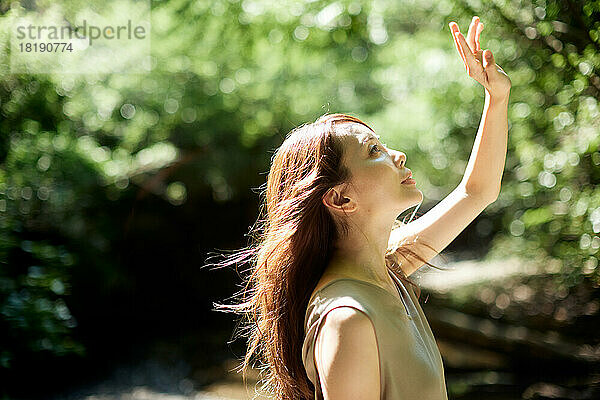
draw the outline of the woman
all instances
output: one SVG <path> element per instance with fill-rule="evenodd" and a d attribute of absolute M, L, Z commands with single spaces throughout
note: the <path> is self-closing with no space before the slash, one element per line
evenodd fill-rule
<path fill-rule="evenodd" d="M 479 37 L 484 25 L 474 16 L 465 39 L 454 21 L 450 25 L 456 47 L 469 75 L 485 87 L 485 105 L 481 123 L 463 180 L 451 194 L 422 217 L 404 225 L 395 220 L 399 214 L 422 201 L 423 196 L 406 165 L 405 153 L 386 148 L 371 129 L 357 118 L 342 114 L 325 115 L 290 132 L 272 159 L 263 211 L 267 214 L 254 226 L 253 245 L 231 256 L 221 266 L 250 262 L 251 272 L 238 304 L 230 305 L 214 304 L 218 309 L 240 313 L 247 318 L 243 332 L 248 338 L 249 348 L 242 366 L 245 372 L 254 356 L 262 360 L 261 370 L 267 372 L 264 388 L 278 399 L 447 399 L 441 356 L 408 277 L 445 247 L 498 196 L 507 146 L 507 106 L 511 84 L 509 78 L 495 62 L 490 50 L 480 50 Z"/>

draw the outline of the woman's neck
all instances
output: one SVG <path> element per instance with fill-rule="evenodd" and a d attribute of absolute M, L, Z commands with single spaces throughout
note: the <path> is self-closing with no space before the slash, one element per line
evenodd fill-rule
<path fill-rule="evenodd" d="M 324 274 L 351 278 L 370 282 L 385 288 L 394 287 L 394 282 L 389 274 L 385 259 L 385 248 L 382 252 L 370 251 L 365 251 L 365 249 L 347 250 L 339 249 L 334 252 L 333 256 L 325 270 Z"/>
<path fill-rule="evenodd" d="M 335 243 L 335 248 L 330 262 L 325 272 L 339 276 L 344 276 L 370 282 L 385 288 L 395 287 L 395 283 L 389 274 L 385 258 L 392 229 L 395 219 L 393 215 L 371 215 L 364 217 L 357 216 L 352 222 L 346 235 Z"/>

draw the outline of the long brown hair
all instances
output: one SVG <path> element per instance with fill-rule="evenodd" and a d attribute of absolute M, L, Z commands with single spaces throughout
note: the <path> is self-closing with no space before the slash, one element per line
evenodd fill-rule
<path fill-rule="evenodd" d="M 314 399 L 314 386 L 307 377 L 301 357 L 304 334 L 304 319 L 309 299 L 330 260 L 335 242 L 347 234 L 348 226 L 343 220 L 337 227 L 333 218 L 322 202 L 322 198 L 330 188 L 350 180 L 350 171 L 342 164 L 343 148 L 335 134 L 335 125 L 342 123 L 359 123 L 373 130 L 358 118 L 343 114 L 325 114 L 312 123 L 303 124 L 289 132 L 284 141 L 273 156 L 258 219 L 250 231 L 251 242 L 249 246 L 226 257 L 226 261 L 214 265 L 219 267 L 248 264 L 245 287 L 233 297 L 241 297 L 237 304 L 213 304 L 216 311 L 233 312 L 242 316 L 236 329 L 238 336 L 247 338 L 248 348 L 243 363 L 237 368 L 242 370 L 245 385 L 247 371 L 254 357 L 262 362 L 258 369 L 268 375 L 262 379 L 262 388 L 277 399 Z M 415 287 L 420 297 L 420 289 L 402 271 L 400 257 L 412 256 L 433 267 L 409 248 L 406 242 L 391 243 L 386 254 L 386 265 L 396 276 Z M 401 229 L 402 223 L 397 220 L 394 229 Z"/>

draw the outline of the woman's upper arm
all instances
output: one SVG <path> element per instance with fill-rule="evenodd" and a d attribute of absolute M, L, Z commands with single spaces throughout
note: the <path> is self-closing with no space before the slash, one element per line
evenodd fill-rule
<path fill-rule="evenodd" d="M 316 339 L 315 348 L 315 358 L 320 379 L 322 391 L 325 400 L 351 400 L 355 399 L 380 400 L 380 379 L 378 347 L 374 329 L 371 320 L 362 312 L 352 307 L 344 306 L 329 311 Z"/>

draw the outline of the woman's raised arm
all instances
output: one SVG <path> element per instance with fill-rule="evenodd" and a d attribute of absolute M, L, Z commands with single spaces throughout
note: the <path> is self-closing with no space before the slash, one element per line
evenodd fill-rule
<path fill-rule="evenodd" d="M 393 231 L 390 239 L 393 243 L 406 239 L 414 252 L 427 262 L 442 251 L 449 244 L 490 204 L 496 200 L 499 194 L 507 150 L 507 137 L 508 127 L 507 114 L 508 100 L 511 84 L 510 79 L 494 61 L 491 51 L 480 49 L 479 38 L 482 28 L 478 17 L 474 17 L 466 40 L 455 23 L 451 21 L 450 26 L 457 49 L 470 76 L 485 87 L 485 104 L 482 118 L 467 167 L 463 178 L 459 185 L 437 205 L 416 220 L 409 223 L 401 230 Z M 411 257 L 402 261 L 401 268 L 408 277 L 423 265 L 423 260 Z M 417 238 L 432 247 L 418 245 Z"/>
<path fill-rule="evenodd" d="M 453 21 L 449 24 L 457 50 L 464 63 L 468 74 L 485 88 L 485 103 L 482 117 L 469 161 L 461 184 L 467 193 L 474 195 L 496 198 L 500 191 L 501 180 L 504 168 L 507 149 L 508 124 L 507 113 L 511 83 L 510 79 L 502 69 L 495 63 L 493 55 L 489 49 L 481 50 L 479 40 L 483 25 L 476 15 L 472 20 L 466 39 L 460 32 L 458 25 Z"/>

